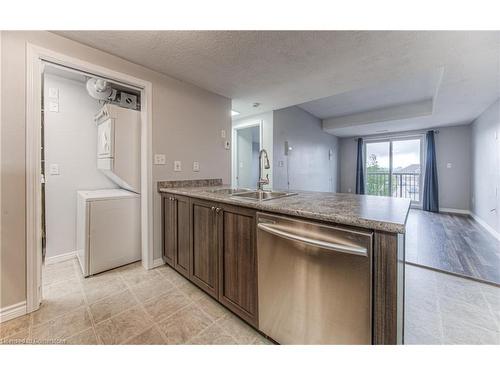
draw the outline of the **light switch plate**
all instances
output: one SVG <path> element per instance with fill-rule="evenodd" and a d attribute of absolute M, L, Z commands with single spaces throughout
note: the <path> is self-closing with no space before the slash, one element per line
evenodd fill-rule
<path fill-rule="evenodd" d="M 174 171 L 178 171 L 177 172 L 182 170 L 181 163 L 181 161 L 174 161 Z"/>
<path fill-rule="evenodd" d="M 166 163 L 166 158 L 165 154 L 155 154 L 154 157 L 154 164 L 157 165 L 165 165 Z"/>
<path fill-rule="evenodd" d="M 60 175 L 59 168 L 58 164 L 50 164 L 49 169 L 49 174 L 52 175 Z"/>
<path fill-rule="evenodd" d="M 279 163 L 279 167 L 284 167 L 284 161 L 280 160 Z"/>
<path fill-rule="evenodd" d="M 193 171 L 198 172 L 200 169 L 199 163 L 198 161 L 194 161 L 193 164 Z"/>
<path fill-rule="evenodd" d="M 49 104 L 49 108 L 48 108 L 50 112 L 59 112 L 59 105 L 57 101 L 50 101 Z"/>
<path fill-rule="evenodd" d="M 221 138 L 226 138 L 226 131 L 227 130 L 223 129 L 221 131 Z"/>
<path fill-rule="evenodd" d="M 48 96 L 49 98 L 53 98 L 57 99 L 59 96 L 59 89 L 57 88 L 49 88 L 48 91 Z"/>

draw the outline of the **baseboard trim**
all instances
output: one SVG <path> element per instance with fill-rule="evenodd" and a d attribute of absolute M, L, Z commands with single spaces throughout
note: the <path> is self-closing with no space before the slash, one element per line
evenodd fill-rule
<path fill-rule="evenodd" d="M 498 240 L 500 241 L 500 233 L 499 233 L 487 223 L 482 219 L 478 217 L 478 216 L 471 212 L 470 215 L 475 221 L 479 224 L 493 236 Z"/>
<path fill-rule="evenodd" d="M 5 307 L 0 309 L 0 323 L 2 323 L 13 319 L 24 315 L 27 313 L 27 306 L 26 301 L 24 301 L 19 303 Z"/>
<path fill-rule="evenodd" d="M 439 208 L 440 212 L 447 213 L 452 213 L 466 215 L 471 215 L 471 212 L 468 210 L 461 209 L 447 208 Z"/>
<path fill-rule="evenodd" d="M 153 268 L 155 268 L 161 266 L 165 264 L 164 260 L 162 258 L 158 258 L 153 261 Z"/>
<path fill-rule="evenodd" d="M 45 263 L 46 265 L 53 264 L 69 260 L 77 257 L 77 252 L 75 251 L 72 252 L 70 252 L 54 256 L 45 258 Z"/>

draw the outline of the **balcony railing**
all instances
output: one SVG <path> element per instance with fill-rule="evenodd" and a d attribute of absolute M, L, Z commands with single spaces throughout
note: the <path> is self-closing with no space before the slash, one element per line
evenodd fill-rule
<path fill-rule="evenodd" d="M 389 186 L 390 174 L 387 172 L 367 172 L 366 193 L 370 195 L 376 195 L 409 198 L 413 201 L 419 201 L 420 195 L 420 173 L 400 173 L 396 172 L 392 173 L 392 181 Z"/>

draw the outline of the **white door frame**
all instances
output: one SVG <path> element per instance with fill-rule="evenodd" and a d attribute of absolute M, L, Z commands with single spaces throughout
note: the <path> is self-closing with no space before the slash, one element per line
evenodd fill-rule
<path fill-rule="evenodd" d="M 26 277 L 27 313 L 38 309 L 41 299 L 41 270 L 42 266 L 41 245 L 41 154 L 41 109 L 42 65 L 45 61 L 104 77 L 136 87 L 141 90 L 141 240 L 142 266 L 148 269 L 153 268 L 153 214 L 152 169 L 151 165 L 152 155 L 152 83 L 147 81 L 75 58 L 58 53 L 27 42 L 26 79 Z"/>
<path fill-rule="evenodd" d="M 238 125 L 232 126 L 232 158 L 231 167 L 232 171 L 231 175 L 232 185 L 234 187 L 238 187 L 237 173 L 238 169 L 237 162 L 237 143 L 238 145 L 237 136 L 237 131 L 246 128 L 255 127 L 259 127 L 259 148 L 262 149 L 263 145 L 263 122 L 264 121 L 260 120 L 250 122 Z"/>

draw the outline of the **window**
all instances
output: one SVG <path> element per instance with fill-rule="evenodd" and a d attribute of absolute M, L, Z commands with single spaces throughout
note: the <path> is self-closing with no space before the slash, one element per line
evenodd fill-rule
<path fill-rule="evenodd" d="M 422 137 L 403 138 L 368 141 L 365 142 L 365 177 L 366 184 L 365 188 L 366 194 L 373 195 L 409 198 L 414 202 L 420 202 L 421 190 L 422 142 Z"/>

